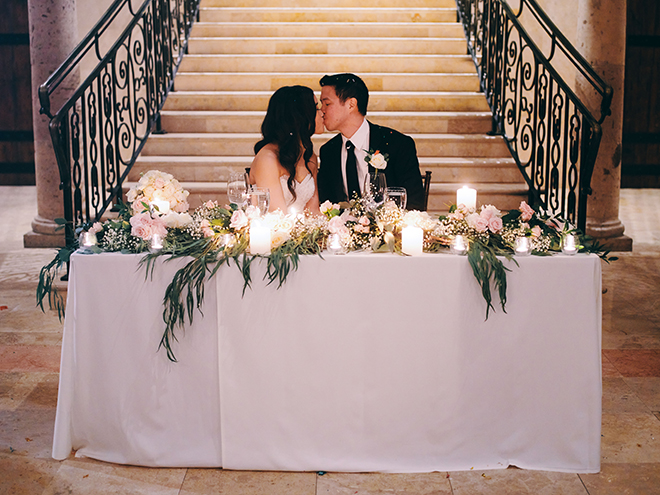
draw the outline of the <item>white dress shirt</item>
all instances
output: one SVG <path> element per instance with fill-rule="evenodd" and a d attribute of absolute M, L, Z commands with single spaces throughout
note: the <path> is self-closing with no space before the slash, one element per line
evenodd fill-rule
<path fill-rule="evenodd" d="M 354 152 L 356 157 L 358 177 L 358 182 L 360 187 L 360 191 L 363 192 L 365 179 L 368 169 L 368 165 L 365 160 L 369 148 L 370 136 L 370 126 L 365 118 L 362 124 L 354 134 L 349 139 L 342 134 L 342 138 L 341 161 L 344 190 L 347 191 L 346 163 L 347 157 L 346 142 L 350 140 L 355 147 Z"/>

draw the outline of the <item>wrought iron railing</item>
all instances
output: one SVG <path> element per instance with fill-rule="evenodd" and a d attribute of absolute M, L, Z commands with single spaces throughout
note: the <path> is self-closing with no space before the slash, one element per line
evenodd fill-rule
<path fill-rule="evenodd" d="M 100 219 L 104 212 L 122 197 L 122 185 L 151 132 L 158 125 L 160 112 L 173 83 L 174 77 L 186 49 L 191 27 L 198 14 L 200 0 L 146 0 L 135 10 L 130 0 L 116 0 L 66 60 L 39 89 L 41 111 L 50 118 L 49 126 L 60 174 L 60 187 L 63 191 L 67 247 L 73 244 L 75 228 L 85 223 Z M 51 114 L 51 97 L 66 80 L 79 69 L 85 56 L 95 56 L 98 63 L 73 94 L 55 114 Z M 119 24 L 127 16 L 130 20 L 106 54 L 102 54 L 101 37 L 111 26 Z"/>
<path fill-rule="evenodd" d="M 482 89 L 493 113 L 493 131 L 503 136 L 530 189 L 530 201 L 552 213 L 560 214 L 584 231 L 586 223 L 587 196 L 591 193 L 590 183 L 602 133 L 600 125 L 609 113 L 613 89 L 600 78 L 534 0 L 520 0 L 517 13 L 505 0 L 456 0 L 459 19 L 462 23 L 468 44 L 468 51 L 476 65 Z M 560 75 L 553 65 L 553 59 L 559 51 L 600 98 L 600 116 L 597 121 L 590 111 Z M 547 56 L 539 49 L 520 22 L 520 16 L 528 11 L 548 37 L 551 46 Z"/>

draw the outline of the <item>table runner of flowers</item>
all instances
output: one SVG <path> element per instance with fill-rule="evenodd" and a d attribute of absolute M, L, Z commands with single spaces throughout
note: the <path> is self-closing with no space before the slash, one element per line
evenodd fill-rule
<path fill-rule="evenodd" d="M 339 239 L 345 251 L 388 252 L 402 254 L 401 235 L 403 227 L 414 226 L 423 229 L 423 250 L 429 253 L 447 252 L 452 240 L 460 235 L 467 240 L 467 259 L 480 286 L 486 305 L 486 320 L 493 307 L 492 287 L 497 291 L 502 310 L 506 312 L 506 272 L 510 271 L 498 257 L 514 261 L 514 244 L 517 238 L 528 237 L 533 255 L 547 255 L 560 251 L 561 238 L 570 233 L 580 234 L 579 252 L 597 253 L 605 261 L 614 259 L 597 243 L 583 235 L 567 222 L 555 216 L 548 215 L 522 201 L 519 208 L 504 213 L 491 204 L 475 209 L 453 205 L 446 216 L 434 217 L 425 212 L 404 210 L 391 201 L 378 205 L 367 199 L 356 199 L 343 204 L 322 203 L 320 216 L 308 213 L 284 214 L 280 210 L 262 215 L 256 206 L 221 205 L 209 200 L 190 214 L 187 200 L 188 194 L 171 174 L 153 170 L 145 173 L 127 195 L 127 203 L 121 204 L 117 217 L 81 227 L 76 234 L 87 232 L 96 236 L 98 243 L 84 251 L 91 253 L 109 252 L 146 253 L 141 262 L 148 276 L 155 268 L 155 260 L 162 256 L 172 259 L 191 256 L 191 261 L 177 271 L 164 296 L 164 319 L 166 326 L 159 348 L 164 347 L 170 360 L 177 361 L 171 345 L 177 340 L 176 331 L 192 319 L 204 300 L 204 282 L 216 275 L 222 264 L 235 265 L 243 275 L 243 292 L 252 286 L 251 265 L 255 260 L 266 261 L 266 282 L 280 287 L 298 266 L 300 255 L 326 256 L 329 235 Z M 43 309 L 44 299 L 63 316 L 65 303 L 53 284 L 59 272 L 79 245 L 60 249 L 52 262 L 41 269 L 36 302 Z M 269 255 L 250 253 L 250 224 L 256 220 L 271 230 L 271 251 Z M 162 240 L 162 248 L 155 250 L 153 246 L 156 235 Z"/>

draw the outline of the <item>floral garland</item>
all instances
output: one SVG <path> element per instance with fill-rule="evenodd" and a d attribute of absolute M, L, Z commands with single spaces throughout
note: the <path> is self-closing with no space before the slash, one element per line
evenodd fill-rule
<path fill-rule="evenodd" d="M 244 281 L 243 292 L 252 285 L 250 265 L 256 259 L 265 258 L 267 263 L 265 280 L 280 287 L 291 272 L 298 268 L 299 256 L 313 254 L 321 256 L 331 235 L 336 237 L 344 250 L 402 253 L 402 229 L 413 225 L 423 230 L 423 250 L 433 253 L 445 251 L 459 235 L 467 240 L 466 255 L 486 303 L 486 319 L 493 308 L 491 286 L 497 289 L 502 310 L 506 311 L 506 268 L 500 258 L 513 259 L 516 240 L 522 237 L 529 238 L 531 254 L 544 255 L 560 251 L 562 238 L 570 233 L 579 233 L 565 221 L 532 208 L 524 200 L 518 209 L 503 213 L 492 205 L 485 205 L 478 209 L 468 209 L 464 205 L 452 206 L 448 215 L 435 218 L 424 212 L 403 210 L 389 200 L 378 206 L 367 200 L 355 199 L 348 203 L 334 204 L 327 201 L 321 205 L 322 216 L 306 214 L 287 215 L 277 211 L 262 215 L 257 207 L 221 206 L 209 200 L 191 214 L 187 212 L 187 193 L 171 175 L 150 170 L 127 195 L 130 204 L 121 206 L 117 218 L 87 226 L 79 231 L 94 234 L 97 245 L 85 248 L 89 252 L 147 253 L 141 262 L 149 275 L 155 268 L 155 261 L 160 255 L 172 258 L 193 257 L 192 261 L 177 271 L 165 294 L 163 315 L 166 326 L 160 345 L 165 348 L 169 359 L 176 361 L 171 345 L 177 340 L 176 329 L 193 320 L 193 316 L 203 303 L 205 281 L 214 276 L 222 265 L 234 263 L 242 273 Z M 50 307 L 56 306 L 61 319 L 65 305 L 53 285 L 57 272 L 69 259 L 72 249 L 62 248 L 51 263 L 41 269 L 36 301 L 43 311 L 43 300 L 48 298 Z M 250 226 L 257 221 L 271 230 L 270 255 L 250 253 Z M 597 253 L 604 261 L 615 260 L 598 244 L 581 235 L 578 251 Z M 157 241 L 162 242 L 158 249 L 152 248 Z"/>

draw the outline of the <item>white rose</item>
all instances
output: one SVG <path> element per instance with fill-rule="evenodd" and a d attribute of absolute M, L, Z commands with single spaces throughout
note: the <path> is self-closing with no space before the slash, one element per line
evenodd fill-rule
<path fill-rule="evenodd" d="M 384 157 L 380 152 L 377 152 L 371 156 L 370 165 L 377 169 L 382 170 L 386 168 L 387 164 L 387 162 Z"/>
<path fill-rule="evenodd" d="M 283 230 L 278 230 L 271 233 L 271 249 L 276 249 L 290 239 L 289 233 Z"/>

